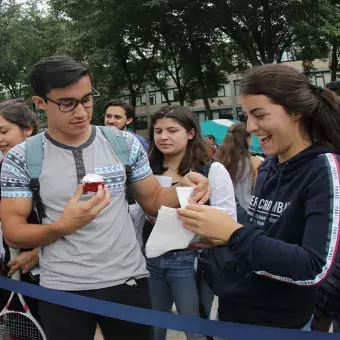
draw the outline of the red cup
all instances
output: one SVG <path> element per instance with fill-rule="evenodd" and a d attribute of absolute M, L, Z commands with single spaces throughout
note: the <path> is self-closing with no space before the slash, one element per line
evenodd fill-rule
<path fill-rule="evenodd" d="M 98 190 L 98 186 L 102 186 L 104 189 L 104 182 L 93 182 L 89 183 L 83 183 L 83 189 L 84 193 L 91 192 L 92 192 L 96 193 Z"/>

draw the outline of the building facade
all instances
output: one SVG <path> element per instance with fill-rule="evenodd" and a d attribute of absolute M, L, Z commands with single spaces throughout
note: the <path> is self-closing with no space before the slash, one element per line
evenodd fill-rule
<path fill-rule="evenodd" d="M 244 120 L 240 103 L 240 82 L 242 75 L 230 75 L 227 82 L 217 94 L 210 104 L 214 119 L 227 119 Z M 148 137 L 148 129 L 150 125 L 150 118 L 156 111 L 166 104 L 165 98 L 159 90 L 153 89 L 149 89 L 137 98 L 135 126 L 137 133 L 144 137 Z M 318 60 L 314 60 L 314 69 L 310 72 L 310 80 L 314 85 L 323 87 L 331 81 L 331 73 L 328 62 Z M 204 104 L 202 98 L 195 101 L 195 106 L 185 105 L 193 111 L 197 116 L 200 123 L 208 120 Z M 174 106 L 179 104 L 178 92 L 173 83 L 169 82 L 168 93 L 168 97 Z M 289 61 L 284 63 L 299 70 L 302 72 L 302 61 Z M 129 95 L 124 95 L 119 98 L 128 104 L 130 100 Z M 340 78 L 340 73 L 337 78 Z"/>

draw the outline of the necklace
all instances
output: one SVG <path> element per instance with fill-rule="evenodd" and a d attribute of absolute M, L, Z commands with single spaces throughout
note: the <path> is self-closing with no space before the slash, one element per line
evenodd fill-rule
<path fill-rule="evenodd" d="M 174 172 L 175 173 L 177 173 L 179 168 L 178 166 L 176 169 L 175 169 L 170 166 L 165 166 Z"/>

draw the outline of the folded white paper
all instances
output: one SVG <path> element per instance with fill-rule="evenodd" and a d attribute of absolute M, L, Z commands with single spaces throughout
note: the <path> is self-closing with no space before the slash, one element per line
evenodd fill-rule
<path fill-rule="evenodd" d="M 172 177 L 166 176 L 161 176 L 157 175 L 156 178 L 162 187 L 171 187 L 172 185 Z"/>
<path fill-rule="evenodd" d="M 190 243 L 195 239 L 195 233 L 192 232 L 184 228 L 181 221 L 177 216 L 177 212 L 176 209 L 166 207 L 162 206 L 159 212 L 158 217 L 156 223 L 153 228 L 152 232 L 148 240 L 145 248 L 146 256 L 149 258 L 157 257 L 171 250 L 179 249 L 183 249 L 187 248 Z"/>
<path fill-rule="evenodd" d="M 179 202 L 181 207 L 184 208 L 189 204 L 189 200 L 193 192 L 194 187 L 176 187 L 177 194 Z"/>

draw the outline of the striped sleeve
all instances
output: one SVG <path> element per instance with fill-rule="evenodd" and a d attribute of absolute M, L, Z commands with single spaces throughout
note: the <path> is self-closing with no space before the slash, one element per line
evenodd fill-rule
<path fill-rule="evenodd" d="M 327 154 L 319 157 L 307 175 L 309 179 L 307 187 L 302 188 L 304 204 L 304 219 L 296 220 L 293 214 L 290 220 L 292 224 L 296 224 L 297 232 L 302 229 L 301 223 L 304 223 L 304 230 L 301 244 L 292 244 L 266 236 L 260 227 L 246 228 L 241 228 L 234 233 L 230 242 L 231 249 L 246 258 L 251 268 L 256 274 L 276 280 L 301 286 L 318 286 L 328 277 L 337 260 L 340 237 L 339 223 L 340 219 L 340 175 L 339 156 L 332 154 Z"/>
<path fill-rule="evenodd" d="M 123 134 L 126 139 L 129 146 L 129 163 L 131 167 L 132 173 L 130 180 L 134 182 L 142 180 L 152 175 L 152 171 L 149 162 L 147 154 L 144 148 L 138 139 L 131 133 L 123 132 Z"/>
<path fill-rule="evenodd" d="M 32 193 L 29 186 L 30 182 L 30 179 L 26 162 L 25 153 L 25 143 L 21 143 L 10 150 L 7 154 L 3 161 L 1 172 L 1 194 L 2 198 L 23 198 L 32 197 Z"/>

